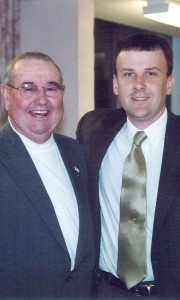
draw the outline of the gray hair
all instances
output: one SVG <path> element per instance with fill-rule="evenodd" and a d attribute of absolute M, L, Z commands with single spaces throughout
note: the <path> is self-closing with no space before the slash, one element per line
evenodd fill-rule
<path fill-rule="evenodd" d="M 63 75 L 60 69 L 56 64 L 51 57 L 46 54 L 39 52 L 25 52 L 21 54 L 12 59 L 10 63 L 9 63 L 5 72 L 4 79 L 4 83 L 7 84 L 12 84 L 12 82 L 14 78 L 16 75 L 14 71 L 16 63 L 22 60 L 26 60 L 27 59 L 29 60 L 34 59 L 41 60 L 46 62 L 50 62 L 55 66 L 59 73 L 60 77 L 60 84 L 63 85 Z"/>

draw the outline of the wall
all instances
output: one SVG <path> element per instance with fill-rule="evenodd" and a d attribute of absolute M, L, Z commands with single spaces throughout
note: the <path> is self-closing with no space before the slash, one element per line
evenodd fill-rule
<path fill-rule="evenodd" d="M 173 42 L 174 60 L 174 67 L 173 74 L 175 78 L 175 84 L 174 89 L 172 94 L 171 107 L 173 112 L 180 115 L 180 70 L 180 38 L 178 37 L 173 37 Z"/>
<path fill-rule="evenodd" d="M 64 77 L 64 81 L 66 88 L 64 101 L 65 109 L 65 114 L 62 124 L 58 130 L 67 135 L 74 137 L 77 124 L 81 116 L 86 112 L 94 108 L 94 37 L 93 33 L 94 27 L 94 4 L 92 0 L 21 0 L 21 27 L 20 31 L 21 41 L 21 52 L 28 51 L 40 51 L 46 53 L 52 57 L 62 70 Z"/>
<path fill-rule="evenodd" d="M 64 101 L 65 107 L 65 113 L 62 125 L 58 130 L 65 134 L 74 137 L 77 124 L 81 116 L 88 111 L 94 109 L 94 19 L 94 0 L 21 0 L 21 51 L 36 50 L 44 52 L 50 55 L 57 63 L 63 71 L 66 90 Z M 180 114 L 180 91 L 179 87 L 180 81 L 180 75 L 179 71 L 180 67 L 180 38 L 173 36 L 174 64 L 175 86 L 171 100 L 171 107 L 173 112 Z M 111 89 L 111 77 L 109 85 Z M 98 97 L 103 99 L 104 102 L 104 97 Z"/>

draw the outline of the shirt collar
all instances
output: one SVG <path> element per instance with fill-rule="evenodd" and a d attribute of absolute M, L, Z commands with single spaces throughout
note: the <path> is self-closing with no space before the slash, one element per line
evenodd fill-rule
<path fill-rule="evenodd" d="M 143 131 L 145 132 L 150 143 L 150 144 L 154 145 L 158 144 L 161 139 L 164 138 L 165 134 L 166 125 L 167 121 L 167 110 L 165 107 L 165 110 L 159 119 L 144 130 Z M 127 121 L 127 133 L 129 137 L 129 138 L 132 142 L 134 135 L 139 129 L 134 126 L 128 118 Z"/>

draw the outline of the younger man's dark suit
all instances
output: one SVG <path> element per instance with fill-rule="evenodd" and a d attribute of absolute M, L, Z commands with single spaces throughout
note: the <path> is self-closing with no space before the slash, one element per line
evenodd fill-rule
<path fill-rule="evenodd" d="M 180 298 L 180 117 L 168 111 L 168 118 L 165 139 L 164 150 L 160 178 L 154 222 L 152 243 L 151 256 L 153 271 L 159 295 L 167 296 L 168 300 L 173 295 L 178 295 Z M 110 109 L 105 109 L 88 113 L 82 118 L 78 126 L 77 133 L 77 137 L 84 146 L 86 158 L 88 166 L 90 186 L 90 195 L 96 221 L 96 236 L 97 246 L 99 249 L 100 231 L 100 210 L 98 190 L 98 180 L 100 167 L 105 154 L 109 146 L 118 132 L 126 122 L 126 117 L 125 112 L 121 109 L 112 110 Z"/>
<path fill-rule="evenodd" d="M 87 191 L 87 176 L 82 147 L 77 141 L 60 135 L 54 134 L 55 140 L 58 146 L 66 167 L 75 192 L 78 206 L 79 216 L 79 233 L 76 257 L 74 270 L 71 273 L 71 265 L 70 258 L 53 206 L 44 186 L 27 150 L 19 137 L 11 128 L 8 123 L 0 134 L 0 299 L 47 299 L 84 299 L 88 298 L 90 294 L 93 271 L 95 263 L 95 256 L 94 235 L 92 217 L 89 205 Z"/>

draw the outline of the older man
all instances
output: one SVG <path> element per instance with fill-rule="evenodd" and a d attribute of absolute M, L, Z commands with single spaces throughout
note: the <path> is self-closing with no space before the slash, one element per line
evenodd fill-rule
<path fill-rule="evenodd" d="M 9 65 L 6 72 L 4 82 L 1 86 L 1 90 L 8 116 L 8 121 L 0 134 L 0 254 L 0 297 L 8 297 L 21 299 L 25 298 L 50 299 L 62 298 L 84 299 L 90 296 L 94 263 L 94 240 L 92 218 L 87 195 L 87 176 L 83 153 L 81 146 L 78 142 L 70 138 L 52 133 L 63 117 L 63 103 L 64 89 L 62 74 L 60 70 L 50 57 L 42 53 L 28 52 L 15 58 Z"/>

